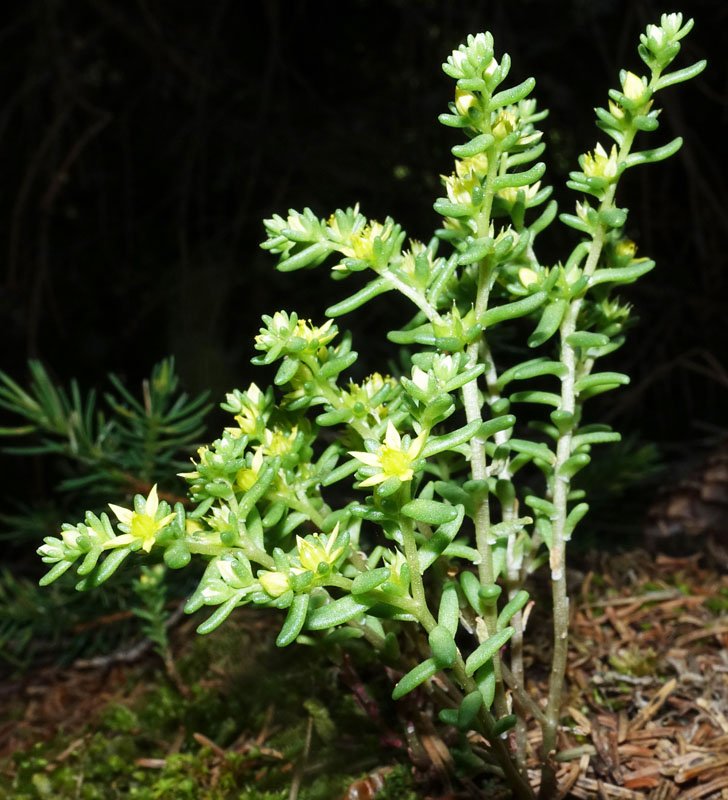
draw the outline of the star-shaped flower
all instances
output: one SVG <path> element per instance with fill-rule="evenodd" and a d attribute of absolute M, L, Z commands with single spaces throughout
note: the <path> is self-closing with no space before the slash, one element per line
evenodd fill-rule
<path fill-rule="evenodd" d="M 362 488 L 374 486 L 394 477 L 403 482 L 411 481 L 414 475 L 413 465 L 422 450 L 427 434 L 425 430 L 411 442 L 409 436 L 405 436 L 404 441 L 393 424 L 389 421 L 383 442 L 373 452 L 351 451 L 350 454 L 360 461 L 367 467 L 377 470 L 358 485 Z"/>
<path fill-rule="evenodd" d="M 296 537 L 298 555 L 301 566 L 305 569 L 315 573 L 322 563 L 330 568 L 344 552 L 344 547 L 339 544 L 339 526 L 338 522 L 328 537 L 322 534 L 314 534 L 308 538 Z"/>
<path fill-rule="evenodd" d="M 146 499 L 138 494 L 135 499 L 135 511 L 111 504 L 109 506 L 120 522 L 119 528 L 125 532 L 109 540 L 104 544 L 104 549 L 111 549 L 141 541 L 141 547 L 145 552 L 149 552 L 155 543 L 157 534 L 168 525 L 175 517 L 175 513 L 163 514 L 164 510 L 169 508 L 165 502 L 160 508 L 156 483 L 151 489 Z"/>

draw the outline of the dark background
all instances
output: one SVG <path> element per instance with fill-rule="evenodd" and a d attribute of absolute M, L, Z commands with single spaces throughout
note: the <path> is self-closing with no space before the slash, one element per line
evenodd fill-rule
<path fill-rule="evenodd" d="M 439 66 L 468 33 L 489 29 L 514 62 L 508 85 L 534 74 L 540 104 L 547 108 L 547 181 L 554 185 L 561 210 L 572 211 L 576 196 L 562 186 L 578 155 L 607 138 L 594 129 L 593 106 L 604 104 L 622 66 L 639 72 L 638 34 L 664 11 L 681 10 L 648 0 L 508 0 L 453 2 L 426 0 L 296 0 L 188 2 L 128 0 L 29 0 L 5 7 L 0 33 L 2 99 L 0 103 L 0 317 L 3 321 L 0 368 L 23 380 L 27 357 L 41 358 L 61 382 L 76 377 L 86 387 L 101 384 L 106 371 L 116 371 L 136 383 L 159 358 L 172 353 L 190 391 L 212 388 L 214 398 L 255 378 L 250 360 L 260 315 L 284 308 L 321 320 L 323 309 L 350 287 L 329 281 L 326 270 L 278 275 L 272 257 L 259 250 L 264 216 L 309 204 L 320 216 L 358 201 L 370 217 L 394 216 L 412 236 L 427 239 L 438 222 L 431 205 L 440 192 L 439 174 L 451 172 L 450 149 L 459 134 L 436 123 L 454 88 Z M 697 21 L 679 57 L 678 67 L 707 57 L 710 67 L 699 79 L 660 94 L 662 128 L 642 143 L 651 148 L 681 134 L 686 145 L 671 161 L 627 173 L 618 202 L 631 208 L 627 233 L 659 267 L 627 293 L 641 319 L 617 363 L 634 381 L 602 406 L 615 426 L 681 451 L 725 428 L 728 385 L 724 344 L 727 304 L 728 187 L 726 183 L 727 67 L 725 35 L 728 5 L 720 0 L 694 0 L 680 7 Z M 410 311 L 386 297 L 352 320 L 360 349 L 386 356 L 382 342 L 393 317 Z M 552 236 L 553 261 L 569 252 L 575 236 L 567 228 Z M 0 455 L 5 487 L 14 488 L 15 461 Z M 33 493 L 49 488 L 36 471 Z"/>

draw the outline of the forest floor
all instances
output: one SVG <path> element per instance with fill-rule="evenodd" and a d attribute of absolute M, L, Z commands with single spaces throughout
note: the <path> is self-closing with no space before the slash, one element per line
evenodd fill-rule
<path fill-rule="evenodd" d="M 173 640 L 180 681 L 170 682 L 152 654 L 128 664 L 118 657 L 62 668 L 46 667 L 0 685 L 0 799 L 35 800 L 42 798 L 169 800 L 343 800 L 508 797 L 494 782 L 484 789 L 457 777 L 452 767 L 453 742 L 431 723 L 426 702 L 380 713 L 378 701 L 390 691 L 392 677 L 366 663 L 300 645 L 281 652 L 271 646 L 275 631 L 269 615 L 240 610 L 234 620 L 207 638 L 194 637 L 192 620 L 177 626 Z M 697 557 L 671 558 L 634 551 L 597 558 L 572 577 L 572 641 L 561 733 L 560 797 L 626 800 L 712 800 L 728 798 L 728 577 L 704 565 Z M 545 693 L 548 629 L 538 616 L 538 591 L 527 654 L 530 693 L 537 699 Z M 538 744 L 535 728 L 530 743 Z"/>

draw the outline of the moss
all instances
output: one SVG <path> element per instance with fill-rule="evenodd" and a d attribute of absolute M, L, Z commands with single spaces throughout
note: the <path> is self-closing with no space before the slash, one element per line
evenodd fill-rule
<path fill-rule="evenodd" d="M 620 673 L 637 677 L 651 676 L 658 673 L 658 655 L 652 647 L 643 648 L 636 644 L 626 648 L 622 648 L 609 655 L 609 664 Z"/>
<path fill-rule="evenodd" d="M 379 749 L 376 729 L 354 702 L 332 691 L 337 681 L 331 661 L 310 651 L 303 660 L 294 650 L 277 650 L 267 634 L 254 637 L 240 628 L 244 620 L 209 637 L 194 642 L 178 666 L 190 688 L 189 697 L 181 697 L 162 674 L 141 670 L 133 676 L 136 683 L 148 684 L 144 692 L 134 691 L 134 701 L 115 700 L 82 730 L 68 731 L 47 742 L 34 745 L 0 765 L 0 800 L 167 800 L 286 800 L 310 724 L 312 728 L 311 748 L 306 761 L 300 795 L 301 800 L 327 800 L 341 796 L 358 775 L 379 765 L 385 756 Z M 255 742 L 265 726 L 270 732 L 260 745 Z M 218 747 L 200 747 L 201 734 Z M 173 741 L 178 752 L 169 753 Z"/>
<path fill-rule="evenodd" d="M 705 606 L 718 617 L 728 613 L 728 587 L 721 587 L 715 595 L 705 600 Z"/>
<path fill-rule="evenodd" d="M 377 795 L 377 800 L 417 800 L 421 795 L 416 792 L 413 782 L 411 769 L 404 765 L 396 765 L 393 770 L 386 775 L 384 786 Z"/>

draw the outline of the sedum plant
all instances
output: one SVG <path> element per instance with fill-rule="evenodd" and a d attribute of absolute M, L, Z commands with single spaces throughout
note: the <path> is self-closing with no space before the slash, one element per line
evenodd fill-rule
<path fill-rule="evenodd" d="M 391 695 L 396 700 L 424 686 L 441 705 L 440 720 L 462 732 L 463 748 L 476 741 L 482 771 L 501 774 L 517 798 L 556 797 L 555 753 L 567 654 L 569 609 L 565 549 L 589 507 L 571 481 L 589 462 L 592 447 L 618 440 L 619 434 L 585 416 L 587 401 L 628 381 L 624 374 L 599 368 L 599 361 L 623 345 L 631 308 L 615 294 L 654 267 L 623 234 L 628 211 L 617 204 L 616 189 L 625 171 L 673 156 L 680 139 L 645 150 L 640 140 L 658 129 L 657 93 L 702 72 L 705 62 L 668 72 L 692 23 L 675 12 L 648 26 L 638 45 L 644 74 L 624 70 L 605 107 L 595 110 L 604 139 L 581 157 L 567 185 L 578 194 L 574 212 L 559 214 L 544 177 L 542 132 L 536 126 L 547 116 L 531 97 L 533 78 L 508 87 L 509 57 L 496 58 L 491 34 L 472 36 L 449 56 L 442 69 L 455 81 L 455 100 L 439 121 L 458 130 L 454 171 L 443 179 L 444 194 L 434 203 L 443 223 L 428 244 L 409 238 L 393 220 L 371 221 L 356 206 L 322 219 L 309 209 L 267 219 L 264 247 L 278 258 L 278 269 L 287 272 L 332 264 L 332 277 L 355 287 L 316 324 L 283 310 L 263 318 L 254 364 L 275 365 L 274 387 L 231 391 L 223 406 L 233 417 L 221 437 L 201 450 L 186 474 L 191 504 L 171 507 L 153 491 L 127 508 L 111 505 L 111 514 L 91 514 L 45 541 L 38 553 L 50 567 L 43 584 L 76 566 L 82 590 L 103 584 L 127 557 L 161 550 L 168 568 L 181 569 L 197 556 L 209 562 L 186 610 L 212 609 L 197 631 L 211 632 L 242 604 L 279 608 L 284 618 L 276 642 L 282 647 L 318 632 L 332 643 L 361 638 L 402 674 Z M 392 290 L 403 294 L 414 305 L 412 320 L 387 336 L 401 347 L 406 368 L 401 375 L 373 374 L 357 384 L 345 376 L 358 359 L 350 340 L 332 321 Z M 543 566 L 549 572 L 553 599 L 553 651 L 547 699 L 541 705 L 526 692 L 523 646 L 531 600 L 524 587 L 531 573 Z M 575 231 L 575 246 L 560 262 L 545 264 L 538 257 L 540 235 L 559 222 Z M 534 760 L 525 735 L 528 723 L 541 727 L 540 776 L 526 770 Z"/>

